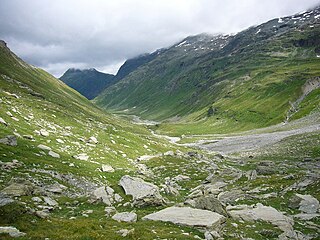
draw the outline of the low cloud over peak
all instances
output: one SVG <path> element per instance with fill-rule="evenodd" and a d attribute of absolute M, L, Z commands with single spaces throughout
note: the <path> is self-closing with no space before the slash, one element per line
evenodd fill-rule
<path fill-rule="evenodd" d="M 231 33 L 240 31 L 252 25 L 256 25 L 273 18 L 292 14 L 302 11 L 319 4 L 319 0 L 271 0 L 267 1 L 249 0 L 157 0 L 150 1 L 146 0 L 70 0 L 66 1 L 60 0 L 1 0 L 0 5 L 0 38 L 6 41 L 9 47 L 25 60 L 32 64 L 45 69 L 56 76 L 60 76 L 65 70 L 71 67 L 82 68 L 95 68 L 106 72 L 115 73 L 121 64 L 127 59 L 145 52 L 150 52 L 162 47 L 168 46 L 189 35 L 205 32 L 214 33 Z"/>

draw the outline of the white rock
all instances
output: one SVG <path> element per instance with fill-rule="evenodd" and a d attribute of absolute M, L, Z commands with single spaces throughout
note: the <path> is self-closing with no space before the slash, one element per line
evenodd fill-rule
<path fill-rule="evenodd" d="M 92 136 L 88 138 L 90 139 L 87 140 L 88 143 L 98 144 L 98 141 L 96 137 Z"/>
<path fill-rule="evenodd" d="M 122 229 L 116 232 L 121 235 L 123 237 L 129 236 L 128 235 L 133 233 L 134 231 L 134 229 L 129 229 L 131 230 L 126 229 Z"/>
<path fill-rule="evenodd" d="M 115 214 L 112 218 L 113 219 L 119 222 L 136 222 L 137 220 L 137 214 L 132 212 L 123 212 Z"/>
<path fill-rule="evenodd" d="M 8 234 L 12 237 L 21 237 L 26 235 L 26 233 L 20 232 L 17 228 L 9 226 L 10 227 L 0 227 L 0 233 L 3 234 L 3 233 Z"/>
<path fill-rule="evenodd" d="M 0 117 L 0 123 L 6 125 L 7 126 L 8 125 L 4 119 Z"/>
<path fill-rule="evenodd" d="M 60 155 L 59 154 L 52 151 L 49 151 L 48 155 L 55 158 L 60 158 Z"/>
<path fill-rule="evenodd" d="M 63 144 L 64 144 L 64 141 L 61 139 L 56 139 L 57 142 Z"/>
<path fill-rule="evenodd" d="M 103 173 L 104 172 L 114 172 L 115 171 L 113 167 L 109 165 L 104 165 L 106 164 L 102 165 L 101 169 Z"/>
<path fill-rule="evenodd" d="M 51 206 L 57 206 L 58 204 L 56 201 L 49 197 L 43 197 L 44 202 L 48 205 Z"/>
<path fill-rule="evenodd" d="M 48 150 L 48 151 L 52 150 L 51 147 L 45 146 L 47 145 L 39 144 L 37 147 L 43 150 Z"/>
<path fill-rule="evenodd" d="M 142 218 L 144 220 L 151 220 L 156 221 L 171 222 L 175 224 L 196 227 L 215 228 L 220 226 L 225 221 L 225 217 L 217 213 L 211 211 L 205 210 L 195 209 L 188 207 L 169 207 L 158 212 L 150 214 Z"/>
<path fill-rule="evenodd" d="M 44 136 L 45 137 L 49 136 L 49 132 L 47 130 L 43 129 L 40 130 L 40 135 Z"/>
<path fill-rule="evenodd" d="M 83 160 L 86 161 L 90 158 L 89 157 L 86 153 L 80 153 L 82 154 L 75 155 L 72 157 L 79 160 Z"/>
<path fill-rule="evenodd" d="M 32 199 L 33 201 L 38 203 L 42 202 L 42 199 L 39 197 L 32 197 Z"/>

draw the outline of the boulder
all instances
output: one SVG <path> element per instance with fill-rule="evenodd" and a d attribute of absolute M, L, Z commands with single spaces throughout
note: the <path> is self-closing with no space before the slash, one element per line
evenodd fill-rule
<path fill-rule="evenodd" d="M 50 151 L 49 150 L 48 155 L 54 158 L 60 158 L 60 155 L 59 154 L 52 151 Z"/>
<path fill-rule="evenodd" d="M 17 146 L 17 137 L 13 135 L 9 135 L 5 137 L 1 139 L 0 138 L 0 143 L 5 144 L 11 146 Z"/>
<path fill-rule="evenodd" d="M 171 222 L 175 224 L 194 227 L 201 227 L 214 229 L 219 228 L 221 224 L 225 222 L 225 217 L 217 213 L 211 211 L 205 210 L 195 209 L 188 207 L 170 207 L 157 212 L 153 213 L 146 216 L 141 219 L 146 220 L 151 220 L 156 221 Z"/>
<path fill-rule="evenodd" d="M 98 144 L 98 141 L 96 137 L 92 136 L 88 138 L 90 139 L 87 140 L 87 143 Z"/>
<path fill-rule="evenodd" d="M 310 195 L 306 195 L 296 194 L 291 198 L 289 200 L 289 207 L 292 208 L 298 208 L 301 212 L 309 214 L 316 214 L 319 208 L 319 202 L 317 199 Z"/>
<path fill-rule="evenodd" d="M 111 172 L 111 173 L 115 171 L 113 167 L 109 165 L 103 164 L 101 167 L 101 171 L 104 172 Z"/>
<path fill-rule="evenodd" d="M 137 220 L 137 214 L 132 212 L 122 212 L 120 213 L 116 213 L 113 217 L 112 215 L 112 219 L 113 219 L 119 222 L 136 222 Z"/>
<path fill-rule="evenodd" d="M 128 195 L 132 195 L 134 201 L 134 205 L 138 206 L 153 205 L 162 205 L 164 202 L 164 200 L 160 194 L 159 189 L 157 186 L 151 183 L 146 182 L 142 179 L 126 175 L 121 178 L 119 183 L 120 185 L 124 190 L 127 196 Z"/>
<path fill-rule="evenodd" d="M 90 201 L 91 200 L 93 202 L 101 201 L 107 205 L 111 207 L 113 203 L 122 201 L 123 199 L 118 194 L 114 194 L 114 190 L 110 187 L 106 186 L 102 186 L 102 187 L 97 188 L 92 192 Z"/>
<path fill-rule="evenodd" d="M 9 226 L 5 226 L 7 227 L 0 227 L 0 234 L 8 234 L 12 237 L 21 237 L 26 235 L 26 233 L 20 232 L 17 228 Z"/>
<path fill-rule="evenodd" d="M 105 207 L 105 212 L 107 217 L 108 217 L 112 216 L 110 215 L 116 212 L 116 208 L 111 206 L 112 207 Z"/>
<path fill-rule="evenodd" d="M 41 144 L 40 143 L 37 147 L 43 150 L 47 150 L 48 151 L 53 150 L 51 148 L 45 145 Z"/>
<path fill-rule="evenodd" d="M 208 195 L 210 196 L 205 196 L 198 198 L 194 200 L 194 206 L 195 208 L 207 210 L 215 212 L 227 217 L 228 215 L 225 208 L 221 202 L 216 198 L 213 196 Z"/>
<path fill-rule="evenodd" d="M 0 117 L 0 123 L 6 126 L 8 125 L 4 119 Z"/>

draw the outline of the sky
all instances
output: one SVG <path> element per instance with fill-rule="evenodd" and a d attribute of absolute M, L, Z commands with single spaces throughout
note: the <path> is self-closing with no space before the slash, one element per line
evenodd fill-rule
<path fill-rule="evenodd" d="M 0 39 L 6 41 L 10 49 L 24 60 L 31 64 L 46 70 L 58 78 L 69 68 L 95 68 L 101 71 L 114 74 L 126 59 L 164 47 L 169 46 L 180 41 L 187 36 L 202 33 L 235 33 L 254 25 L 259 24 L 274 18 L 290 15 L 303 11 L 320 4 L 320 0 L 184 0 L 0 0 Z"/>

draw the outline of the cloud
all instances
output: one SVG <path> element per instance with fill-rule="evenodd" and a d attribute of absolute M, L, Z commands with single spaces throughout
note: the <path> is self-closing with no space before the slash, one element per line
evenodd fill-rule
<path fill-rule="evenodd" d="M 6 41 L 11 49 L 28 62 L 45 69 L 56 76 L 60 76 L 68 67 L 89 68 L 93 67 L 103 70 L 109 70 L 115 73 L 120 64 L 126 59 L 142 53 L 153 51 L 158 48 L 169 46 L 187 36 L 204 32 L 213 33 L 233 33 L 276 17 L 288 15 L 304 10 L 319 4 L 319 0 L 270 0 L 266 1 L 256 0 L 123 0 L 54 0 L 0 0 L 0 38 Z"/>

